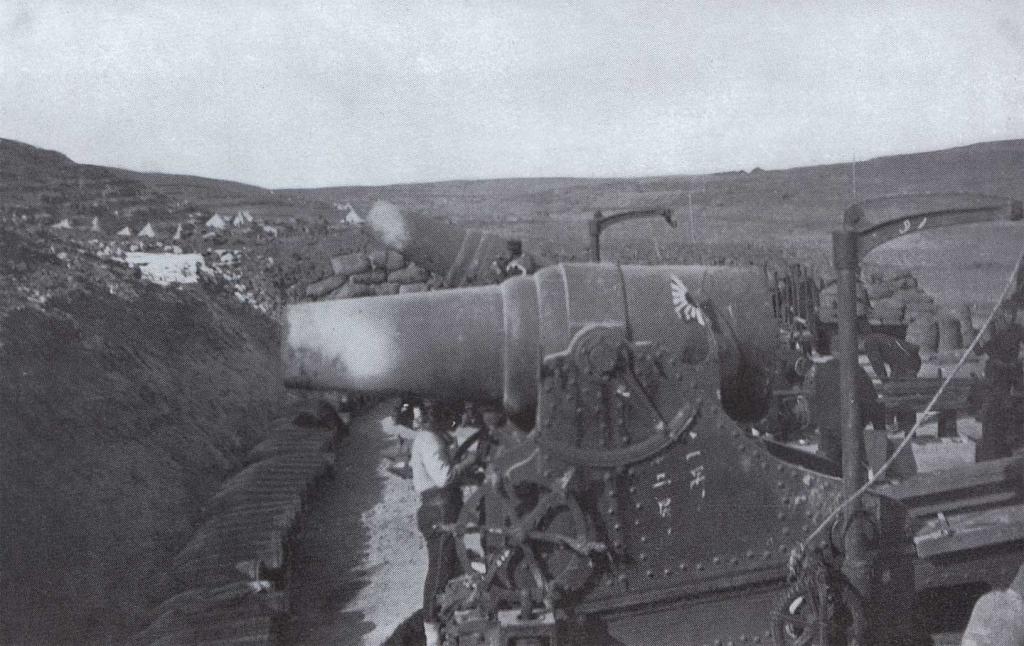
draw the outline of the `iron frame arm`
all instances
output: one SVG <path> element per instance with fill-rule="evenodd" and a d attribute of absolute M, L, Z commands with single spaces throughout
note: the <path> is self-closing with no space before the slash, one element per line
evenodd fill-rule
<path fill-rule="evenodd" d="M 589 229 L 591 241 L 590 248 L 590 261 L 600 262 L 600 237 L 603 231 L 611 226 L 628 220 L 649 217 L 662 218 L 671 226 L 676 226 L 671 209 L 659 209 L 633 210 L 604 215 L 600 210 L 595 211 L 589 223 Z"/>

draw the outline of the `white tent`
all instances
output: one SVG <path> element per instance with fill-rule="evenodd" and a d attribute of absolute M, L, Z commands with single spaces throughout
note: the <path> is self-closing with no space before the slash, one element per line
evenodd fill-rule
<path fill-rule="evenodd" d="M 156 234 L 154 229 L 151 223 L 147 223 L 142 230 L 141 229 L 137 236 L 144 237 L 155 238 Z"/>
<path fill-rule="evenodd" d="M 346 203 L 343 208 L 343 222 L 347 224 L 361 224 L 365 222 L 364 218 L 361 217 L 351 205 L 350 203 Z"/>
<path fill-rule="evenodd" d="M 60 229 L 71 229 L 72 227 L 69 218 L 65 218 L 55 224 L 51 225 L 51 228 Z"/>
<path fill-rule="evenodd" d="M 129 237 L 132 236 L 132 232 L 128 226 L 125 226 L 124 228 L 119 231 L 118 231 L 116 235 L 125 237 Z"/>
<path fill-rule="evenodd" d="M 220 214 L 216 213 L 206 221 L 205 225 L 207 228 L 222 229 L 227 228 L 228 224 Z"/>

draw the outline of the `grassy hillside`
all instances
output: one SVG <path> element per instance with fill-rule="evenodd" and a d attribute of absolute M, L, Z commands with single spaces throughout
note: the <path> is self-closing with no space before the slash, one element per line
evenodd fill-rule
<path fill-rule="evenodd" d="M 276 326 L 268 318 L 224 295 L 196 286 L 186 289 L 166 289 L 134 279 L 128 270 L 100 262 L 47 235 L 28 237 L 6 227 L 0 231 L 0 499 L 0 643 L 43 644 L 121 643 L 126 635 L 139 628 L 158 593 L 157 586 L 173 555 L 184 546 L 199 520 L 202 506 L 262 435 L 283 401 Z"/>

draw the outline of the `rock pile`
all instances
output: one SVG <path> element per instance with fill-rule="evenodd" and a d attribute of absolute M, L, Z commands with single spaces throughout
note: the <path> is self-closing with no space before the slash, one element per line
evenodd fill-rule
<path fill-rule="evenodd" d="M 443 278 L 412 262 L 408 262 L 401 253 L 390 249 L 376 249 L 337 256 L 330 259 L 332 275 L 307 286 L 304 293 L 307 299 L 338 299 L 371 296 L 381 296 L 419 292 L 442 287 Z"/>

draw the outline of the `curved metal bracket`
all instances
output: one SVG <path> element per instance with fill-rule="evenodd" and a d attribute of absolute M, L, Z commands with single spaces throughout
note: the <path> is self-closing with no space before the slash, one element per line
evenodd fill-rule
<path fill-rule="evenodd" d="M 671 209 L 649 209 L 645 210 L 632 210 L 605 215 L 599 210 L 594 212 L 593 217 L 589 224 L 589 230 L 591 239 L 590 254 L 590 259 L 595 262 L 600 262 L 600 237 L 602 232 L 610 226 L 632 219 L 651 217 L 662 218 L 671 226 L 676 226 Z"/>
<path fill-rule="evenodd" d="M 876 198 L 852 205 L 844 212 L 843 229 L 857 233 L 857 258 L 861 259 L 876 247 L 899 237 L 924 230 L 966 224 L 999 221 L 1014 221 L 1022 219 L 1022 205 L 1020 201 L 1004 197 L 972 193 L 946 193 L 942 194 L 921 194 Z"/>
<path fill-rule="evenodd" d="M 619 449 L 603 449 L 599 450 L 573 447 L 553 442 L 542 433 L 538 434 L 537 441 L 547 452 L 572 465 L 598 468 L 611 468 L 628 465 L 645 460 L 666 449 L 680 439 L 686 431 L 690 429 L 698 417 L 703 400 L 697 399 L 682 408 L 664 430 L 639 443 Z"/>

